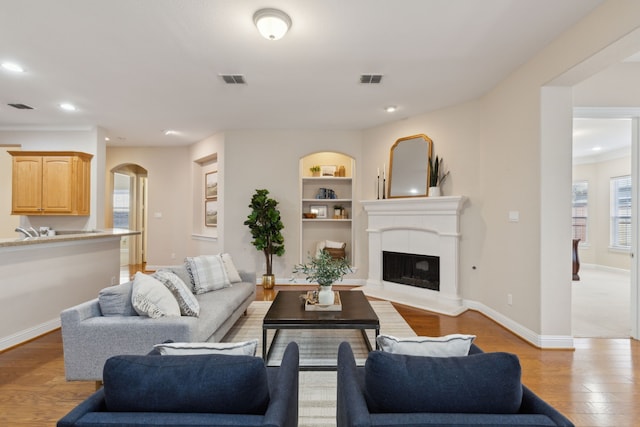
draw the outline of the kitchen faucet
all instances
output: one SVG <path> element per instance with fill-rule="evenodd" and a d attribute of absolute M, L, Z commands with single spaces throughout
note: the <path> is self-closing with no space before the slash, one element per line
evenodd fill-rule
<path fill-rule="evenodd" d="M 38 236 L 37 231 L 35 235 L 30 233 L 31 232 L 22 227 L 18 227 L 14 230 L 23 234 L 24 234 L 25 238 L 37 237 Z"/>

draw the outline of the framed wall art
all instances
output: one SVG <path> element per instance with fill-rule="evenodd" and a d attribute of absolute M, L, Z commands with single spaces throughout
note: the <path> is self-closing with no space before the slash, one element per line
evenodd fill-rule
<path fill-rule="evenodd" d="M 208 200 L 217 200 L 218 194 L 218 186 L 217 171 L 213 171 L 205 174 L 205 198 Z"/>
<path fill-rule="evenodd" d="M 327 205 L 310 205 L 309 209 L 311 213 L 315 213 L 317 215 L 316 218 L 322 218 L 326 219 L 327 217 Z"/>
<path fill-rule="evenodd" d="M 218 204 L 217 200 L 205 200 L 205 227 L 217 227 L 218 219 L 217 220 L 218 210 Z"/>

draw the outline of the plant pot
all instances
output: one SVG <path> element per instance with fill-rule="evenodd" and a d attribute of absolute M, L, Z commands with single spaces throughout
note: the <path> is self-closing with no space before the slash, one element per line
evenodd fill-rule
<path fill-rule="evenodd" d="M 320 177 L 320 173 L 322 172 L 318 171 L 312 171 L 312 177 Z"/>
<path fill-rule="evenodd" d="M 330 305 L 334 303 L 334 294 L 332 290 L 332 286 L 330 285 L 328 286 L 321 286 L 319 287 L 320 289 L 318 293 L 318 303 L 321 305 Z"/>
<path fill-rule="evenodd" d="M 436 187 L 429 187 L 429 190 L 428 195 L 431 197 L 437 197 L 441 196 L 441 194 L 440 187 L 434 186 Z"/>
<path fill-rule="evenodd" d="M 275 284 L 275 277 L 272 273 L 271 275 L 264 274 L 262 277 L 262 285 L 264 289 L 270 289 L 274 288 Z"/>

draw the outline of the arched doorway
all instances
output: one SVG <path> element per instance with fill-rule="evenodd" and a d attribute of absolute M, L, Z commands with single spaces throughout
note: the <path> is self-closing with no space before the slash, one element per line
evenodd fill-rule
<path fill-rule="evenodd" d="M 112 187 L 111 208 L 106 222 L 114 228 L 123 228 L 140 231 L 141 235 L 122 237 L 121 242 L 120 271 L 120 283 L 125 282 L 129 280 L 134 271 L 144 270 L 146 258 L 147 237 L 146 233 L 147 225 L 147 170 L 136 164 L 123 164 L 111 169 L 111 181 Z"/>

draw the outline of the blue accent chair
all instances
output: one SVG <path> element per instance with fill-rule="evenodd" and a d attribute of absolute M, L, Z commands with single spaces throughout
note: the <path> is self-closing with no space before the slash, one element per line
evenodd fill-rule
<path fill-rule="evenodd" d="M 298 390 L 299 350 L 296 342 L 288 343 L 280 367 L 266 367 L 262 358 L 252 356 L 202 355 L 159 356 L 153 352 L 148 355 L 126 355 L 109 358 L 104 369 L 104 386 L 97 391 L 57 422 L 57 427 L 83 426 L 245 426 L 294 427 L 298 425 Z"/>
<path fill-rule="evenodd" d="M 517 356 L 507 353 L 485 353 L 473 344 L 468 356 L 442 358 L 400 355 L 375 351 L 371 352 L 364 367 L 357 367 L 351 347 L 346 341 L 339 346 L 337 376 L 337 427 L 403 426 L 573 426 L 572 422 L 520 383 L 521 368 Z"/>

